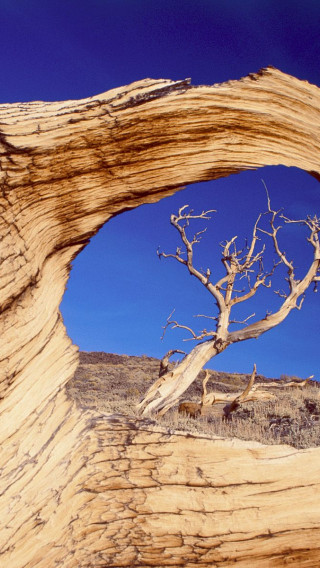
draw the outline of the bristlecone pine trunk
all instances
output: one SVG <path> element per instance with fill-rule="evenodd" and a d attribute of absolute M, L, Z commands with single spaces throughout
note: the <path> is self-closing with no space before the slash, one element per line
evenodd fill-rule
<path fill-rule="evenodd" d="M 309 216 L 304 220 L 296 221 L 289 219 L 282 214 L 280 217 L 284 224 L 302 223 L 309 232 L 307 239 L 313 250 L 312 258 L 304 274 L 296 277 L 294 264 L 280 247 L 278 236 L 281 225 L 276 224 L 279 212 L 272 209 L 270 199 L 267 192 L 268 212 L 259 215 L 254 226 L 251 239 L 245 248 L 237 249 L 236 237 L 220 243 L 225 274 L 216 281 L 211 281 L 211 272 L 209 268 L 205 271 L 197 269 L 193 260 L 193 246 L 200 241 L 199 237 L 204 231 L 198 232 L 191 238 L 186 234 L 191 220 L 211 218 L 207 215 L 213 211 L 204 211 L 200 214 L 188 210 L 188 206 L 180 207 L 178 215 L 171 214 L 171 223 L 179 232 L 184 248 L 178 247 L 175 253 L 158 253 L 160 257 L 173 258 L 187 268 L 188 272 L 202 284 L 215 301 L 217 315 L 208 317 L 214 322 L 212 330 L 204 329 L 198 333 L 188 326 L 181 324 L 170 315 L 164 328 L 164 334 L 168 326 L 183 329 L 191 334 L 193 340 L 200 341 L 181 362 L 172 371 L 167 366 L 167 372 L 160 373 L 159 378 L 148 390 L 138 407 L 142 414 L 151 414 L 155 412 L 161 416 L 177 403 L 179 398 L 197 377 L 204 364 L 234 343 L 258 337 L 281 323 L 293 309 L 300 309 L 306 292 L 311 284 L 317 286 L 320 279 L 320 220 L 317 215 Z M 287 272 L 288 291 L 275 291 L 281 300 L 275 312 L 269 313 L 261 319 L 257 319 L 242 329 L 232 332 L 228 327 L 236 321 L 230 318 L 233 307 L 253 297 L 261 286 L 271 287 L 273 273 L 281 263 Z M 265 234 L 273 243 L 276 259 L 271 270 L 266 271 L 262 269 L 265 244 L 257 250 L 256 246 L 261 234 Z M 262 216 L 268 216 L 268 228 L 264 229 L 258 225 Z M 242 290 L 235 289 L 235 285 L 243 278 L 248 279 Z M 252 314 L 240 323 L 244 324 L 256 314 Z"/>
<path fill-rule="evenodd" d="M 81 101 L 41 102 L 0 105 L 1 192 L 0 196 L 1 260 L 1 355 L 0 566 L 13 568 L 169 566 L 231 566 L 264 568 L 284 565 L 314 567 L 320 564 L 320 509 L 319 505 L 320 449 L 296 451 L 289 447 L 266 447 L 253 443 L 170 435 L 144 421 L 104 416 L 77 408 L 66 396 L 64 386 L 72 376 L 77 365 L 77 351 L 66 334 L 59 309 L 72 261 L 102 224 L 115 215 L 144 203 L 152 203 L 178 190 L 181 186 L 267 165 L 297 166 L 318 177 L 320 173 L 320 89 L 270 68 L 242 80 L 214 86 L 192 87 L 188 81 L 146 80 Z"/>

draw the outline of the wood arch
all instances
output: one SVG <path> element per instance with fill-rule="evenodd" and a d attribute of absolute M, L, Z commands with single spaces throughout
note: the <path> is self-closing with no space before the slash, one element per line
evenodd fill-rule
<path fill-rule="evenodd" d="M 79 101 L 19 103 L 0 106 L 0 240 L 1 260 L 0 289 L 0 427 L 1 447 L 0 508 L 1 513 L 0 564 L 14 568 L 126 566 L 181 565 L 181 558 L 191 566 L 226 566 L 236 559 L 239 566 L 280 566 L 289 555 L 292 566 L 315 566 L 320 560 L 319 537 L 319 508 L 315 498 L 320 477 L 320 449 L 299 452 L 287 447 L 264 447 L 254 443 L 200 439 L 168 434 L 143 422 L 83 413 L 65 396 L 64 385 L 72 376 L 77 364 L 77 350 L 67 336 L 59 311 L 72 260 L 101 226 L 113 216 L 144 203 L 154 202 L 188 184 L 226 176 L 244 170 L 279 164 L 301 168 L 320 179 L 320 88 L 286 75 L 272 67 L 239 80 L 218 85 L 194 87 L 188 81 L 146 80 Z M 290 508 L 290 523 L 284 511 Z"/>

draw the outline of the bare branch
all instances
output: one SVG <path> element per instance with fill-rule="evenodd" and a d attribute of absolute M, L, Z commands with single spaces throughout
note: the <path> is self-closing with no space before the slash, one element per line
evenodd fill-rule
<path fill-rule="evenodd" d="M 192 336 L 191 338 L 183 339 L 183 341 L 196 340 L 201 340 L 208 337 L 212 337 L 211 338 L 216 336 L 216 332 L 212 331 L 208 331 L 205 329 L 200 332 L 200 334 L 196 334 L 191 328 L 185 325 L 181 324 L 179 324 L 176 320 L 172 320 L 171 318 L 175 310 L 175 308 L 168 317 L 165 326 L 163 326 L 164 331 L 161 337 L 161 340 L 163 340 L 167 329 L 170 326 L 172 326 L 172 329 L 178 328 L 183 329 L 189 332 Z"/>
<path fill-rule="evenodd" d="M 179 248 L 176 249 L 176 253 L 175 254 L 171 253 L 168 253 L 160 252 L 158 247 L 157 252 L 157 254 L 159 258 L 160 261 L 162 257 L 165 258 L 173 258 L 177 260 L 179 262 L 185 265 L 187 265 L 187 261 L 186 260 L 182 258 L 183 251 Z"/>
<path fill-rule="evenodd" d="M 245 399 L 251 390 L 253 386 L 256 376 L 256 365 L 254 362 L 253 370 L 250 378 L 248 384 L 242 394 L 238 396 L 236 400 L 240 402 L 241 401 L 245 400 Z"/>
<path fill-rule="evenodd" d="M 235 289 L 233 286 L 233 293 L 241 293 L 241 294 L 245 292 L 245 288 L 239 289 Z M 220 289 L 223 292 L 227 292 L 229 288 L 221 286 Z"/>
<path fill-rule="evenodd" d="M 271 231 L 269 232 L 261 228 L 258 228 L 259 231 L 271 237 L 272 238 L 275 251 L 281 262 L 287 267 L 288 271 L 288 280 L 291 291 L 294 286 L 295 281 L 294 270 L 293 262 L 288 260 L 286 255 L 284 251 L 281 251 L 278 241 L 277 234 L 281 228 L 280 224 L 277 228 L 275 225 L 275 221 L 277 217 L 281 212 L 283 210 L 281 209 L 277 211 L 272 209 L 269 195 L 267 187 L 263 179 L 262 182 L 265 188 L 267 196 L 268 210 L 266 214 L 272 214 L 269 222 Z M 281 213 L 280 217 L 285 220 L 285 223 L 291 222 L 291 220 L 287 219 Z"/>
<path fill-rule="evenodd" d="M 210 319 L 216 321 L 218 320 L 218 316 L 210 316 L 202 314 L 196 314 L 192 316 L 195 317 L 200 317 Z"/>
<path fill-rule="evenodd" d="M 201 214 L 193 215 L 193 210 L 191 209 L 190 211 L 183 214 L 182 212 L 189 207 L 188 203 L 180 208 L 177 215 L 172 214 L 170 218 L 175 218 L 178 222 L 181 220 L 185 220 L 187 224 L 189 224 L 189 220 L 192 219 L 203 219 L 210 220 L 211 217 L 208 215 L 211 213 L 216 212 L 216 210 L 212 210 L 202 211 L 202 213 Z"/>
<path fill-rule="evenodd" d="M 231 306 L 245 301 L 249 299 L 255 295 L 259 287 L 262 286 L 267 288 L 271 288 L 271 279 L 268 283 L 267 280 L 272 278 L 274 272 L 277 267 L 281 262 L 281 261 L 273 263 L 273 266 L 269 273 L 263 273 L 263 268 L 262 259 L 259 258 L 257 261 L 259 262 L 259 271 L 256 276 L 255 283 L 251 286 L 250 278 L 249 274 L 245 274 L 248 280 L 249 291 L 245 294 L 241 296 L 237 296 L 231 300 Z"/>
<path fill-rule="evenodd" d="M 295 307 L 296 309 L 300 310 L 305 299 L 305 294 L 303 294 L 303 296 L 301 298 L 299 303 L 296 303 Z"/>
<path fill-rule="evenodd" d="M 203 391 L 203 393 L 201 399 L 201 404 L 202 406 L 210 404 L 210 401 L 208 404 L 207 396 L 207 392 L 206 385 L 210 377 L 210 371 L 206 370 L 205 379 L 204 377 L 202 385 Z"/>
<path fill-rule="evenodd" d="M 270 200 L 268 196 L 268 206 L 269 210 L 272 214 L 272 218 L 270 222 L 272 228 L 272 232 L 267 234 L 272 237 L 275 248 L 281 262 L 287 266 L 288 270 L 289 294 L 283 294 L 284 301 L 278 310 L 274 314 L 268 313 L 265 318 L 254 323 L 241 330 L 235 332 L 229 333 L 228 340 L 232 343 L 259 336 L 280 323 L 285 319 L 292 309 L 301 309 L 304 299 L 306 291 L 312 282 L 317 283 L 320 264 L 320 245 L 319 240 L 320 222 L 317 217 L 309 217 L 305 220 L 293 221 L 285 218 L 285 222 L 299 223 L 308 227 L 310 234 L 308 241 L 312 246 L 314 250 L 313 259 L 309 268 L 304 277 L 300 280 L 295 280 L 293 263 L 288 261 L 285 254 L 279 248 L 277 237 L 277 232 L 280 227 L 275 228 L 274 223 L 275 215 L 279 213 L 271 209 Z"/>
<path fill-rule="evenodd" d="M 196 233 L 191 240 L 187 237 L 186 230 L 190 223 L 190 219 L 210 219 L 209 214 L 215 212 L 215 210 L 204 211 L 199 214 L 193 214 L 193 210 L 185 211 L 189 206 L 185 205 L 180 208 L 177 215 L 172 214 L 170 218 L 170 222 L 178 231 L 183 244 L 185 248 L 185 252 L 184 254 L 178 246 L 175 254 L 160 253 L 158 248 L 158 256 L 166 258 L 173 258 L 188 268 L 190 274 L 196 277 L 208 290 L 212 294 L 216 300 L 220 309 L 224 308 L 224 298 L 217 287 L 213 285 L 210 281 L 211 272 L 209 268 L 204 272 L 195 268 L 193 261 L 193 246 L 198 243 L 199 243 L 201 235 L 205 232 L 205 229 Z M 186 253 L 186 259 L 181 256 Z"/>
<path fill-rule="evenodd" d="M 229 419 L 232 412 L 238 408 L 242 403 L 251 401 L 260 400 L 270 400 L 276 397 L 272 394 L 267 392 L 262 391 L 258 392 L 253 387 L 256 376 L 256 364 L 254 364 L 253 370 L 251 376 L 247 385 L 243 392 L 234 399 L 231 403 L 226 405 L 223 410 L 224 412 L 225 419 Z"/>
<path fill-rule="evenodd" d="M 236 320 L 230 320 L 229 324 L 239 324 L 243 325 L 247 323 L 248 320 L 255 316 L 255 313 L 253 313 L 243 320 L 240 321 Z"/>
<path fill-rule="evenodd" d="M 210 377 L 210 371 L 206 371 L 206 375 L 203 381 L 202 387 L 203 391 L 201 399 L 201 405 L 205 407 L 208 407 L 213 405 L 217 403 L 225 402 L 227 396 L 227 400 L 229 400 L 228 396 L 229 397 L 233 398 L 234 394 L 233 393 L 227 394 L 229 393 L 224 393 L 217 391 L 212 392 L 208 393 L 207 390 L 206 386 L 208 381 Z"/>
<path fill-rule="evenodd" d="M 167 328 L 171 325 L 171 318 L 174 312 L 175 312 L 175 308 L 174 308 L 168 317 L 166 321 L 166 322 L 165 326 L 162 326 L 163 331 L 164 330 L 162 335 L 160 339 L 161 339 L 161 342 L 164 339 Z"/>
<path fill-rule="evenodd" d="M 172 329 L 179 328 L 184 329 L 188 331 L 192 334 L 193 338 L 193 339 L 197 339 L 197 336 L 193 330 L 187 326 L 180 324 L 175 320 L 170 319 L 175 311 L 175 308 L 168 317 L 165 326 L 163 326 L 164 331 L 162 335 L 161 340 L 163 340 L 167 329 L 170 326 L 172 326 Z"/>
<path fill-rule="evenodd" d="M 188 341 L 197 340 L 201 341 L 202 339 L 209 338 L 213 338 L 217 336 L 217 333 L 213 331 L 208 331 L 205 329 L 204 328 L 197 336 L 190 338 L 184 338 L 183 341 Z"/>
<path fill-rule="evenodd" d="M 288 294 L 283 291 L 277 290 L 276 290 L 273 292 L 277 295 L 281 298 L 282 298 L 286 299 L 288 296 Z"/>
<path fill-rule="evenodd" d="M 198 232 L 194 234 L 192 241 L 190 241 L 191 246 L 200 242 L 201 238 L 201 235 L 205 233 L 207 230 L 207 228 L 206 228 L 201 231 L 198 231 Z"/>
<path fill-rule="evenodd" d="M 256 221 L 253 229 L 253 233 L 251 243 L 248 252 L 247 256 L 248 260 L 252 258 L 257 240 L 259 240 L 257 235 L 257 231 L 258 225 L 260 221 L 262 215 L 260 213 Z"/>

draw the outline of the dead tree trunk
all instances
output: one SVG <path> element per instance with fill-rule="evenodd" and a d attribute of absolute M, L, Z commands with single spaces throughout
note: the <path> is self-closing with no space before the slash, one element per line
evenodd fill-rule
<path fill-rule="evenodd" d="M 65 396 L 64 385 L 72 376 L 77 364 L 77 350 L 66 334 L 59 309 L 72 261 L 104 222 L 125 210 L 156 201 L 177 191 L 181 186 L 267 165 L 281 164 L 301 168 L 318 177 L 320 173 L 319 147 L 320 89 L 271 68 L 245 79 L 211 87 L 193 87 L 186 81 L 146 80 L 81 101 L 20 103 L 0 106 L 0 186 L 1 273 L 0 278 L 0 378 L 1 494 L 0 564 L 12 568 L 80 567 L 166 565 L 172 556 L 193 566 L 227 565 L 233 557 L 242 566 L 254 565 L 252 558 L 259 558 L 259 567 L 269 566 L 270 559 L 286 556 L 289 549 L 293 565 L 315 566 L 320 559 L 318 513 L 314 496 L 319 478 L 319 450 L 300 453 L 283 448 L 262 448 L 205 441 L 172 436 L 170 440 L 140 424 L 98 417 L 92 412 L 82 412 Z M 283 517 L 282 505 L 292 506 L 290 526 Z M 212 346 L 202 347 L 204 360 Z M 267 472 L 262 464 L 270 458 Z"/>
<path fill-rule="evenodd" d="M 149 388 L 144 398 L 138 406 L 143 414 L 156 412 L 161 416 L 176 403 L 181 395 L 197 377 L 204 364 L 234 343 L 258 337 L 281 323 L 293 309 L 301 309 L 306 291 L 313 282 L 316 286 L 320 278 L 320 219 L 315 215 L 302 220 L 294 221 L 280 215 L 285 224 L 297 223 L 306 227 L 309 233 L 307 240 L 313 250 L 313 255 L 303 277 L 296 278 L 293 261 L 289 261 L 285 252 L 280 248 L 278 236 L 281 226 L 274 224 L 280 212 L 273 210 L 267 193 L 268 210 L 265 214 L 260 213 L 253 228 L 251 241 L 242 248 L 237 248 L 236 237 L 221 243 L 224 274 L 216 281 L 211 279 L 212 271 L 209 267 L 205 270 L 197 268 L 194 263 L 193 246 L 198 243 L 205 230 L 195 233 L 191 238 L 187 233 L 191 220 L 210 219 L 209 214 L 213 211 L 204 211 L 200 214 L 188 210 L 188 206 L 181 207 L 177 215 L 171 214 L 171 224 L 179 231 L 183 246 L 177 248 L 175 253 L 158 253 L 160 257 L 171 258 L 180 263 L 200 282 L 215 301 L 216 315 L 209 315 L 198 314 L 198 317 L 210 319 L 214 327 L 210 330 L 206 329 L 196 333 L 191 327 L 183 325 L 174 320 L 171 313 L 164 328 L 164 334 L 168 327 L 184 329 L 192 335 L 190 339 L 204 342 L 197 345 L 173 371 L 165 373 Z M 257 320 L 239 331 L 230 332 L 228 327 L 235 323 L 245 324 L 256 315 L 252 314 L 241 321 L 230 319 L 233 307 L 252 298 L 261 287 L 271 288 L 273 275 L 278 265 L 283 265 L 286 270 L 287 291 L 274 291 L 282 300 L 275 313 L 267 313 L 263 319 Z M 257 234 L 265 234 L 272 242 L 276 256 L 271 269 L 265 271 L 263 267 L 263 257 L 265 250 L 265 244 L 261 245 L 261 240 Z M 259 223 L 262 217 L 269 217 L 267 229 L 260 227 Z M 260 250 L 255 249 L 259 240 Z M 243 288 L 238 288 L 241 280 Z"/>

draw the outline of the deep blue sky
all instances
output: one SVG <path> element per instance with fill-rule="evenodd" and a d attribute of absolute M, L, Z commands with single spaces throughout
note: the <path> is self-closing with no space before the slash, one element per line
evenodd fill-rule
<path fill-rule="evenodd" d="M 58 0 L 0 0 L 1 35 L 0 40 L 1 83 L 0 102 L 83 98 L 145 77 L 179 79 L 191 76 L 193 84 L 210 84 L 238 78 L 271 64 L 290 74 L 320 85 L 320 0 L 254 0 Z M 260 210 L 265 210 L 265 197 L 261 179 L 265 180 L 275 207 L 285 206 L 288 215 L 300 217 L 308 212 L 320 214 L 320 195 L 318 182 L 303 172 L 284 168 L 265 168 L 256 172 L 245 173 L 222 180 L 193 186 L 155 205 L 141 207 L 116 218 L 106 225 L 76 260 L 62 305 L 62 310 L 68 332 L 81 349 L 161 356 L 169 347 L 191 348 L 192 342 L 181 343 L 182 333 L 168 331 L 164 342 L 160 342 L 161 328 L 172 308 L 176 307 L 176 317 L 182 323 L 198 323 L 192 319 L 192 313 L 213 313 L 214 307 L 201 286 L 171 261 L 159 261 L 155 253 L 158 245 L 168 252 L 176 247 L 176 236 L 169 223 L 169 215 L 186 202 L 198 209 L 217 208 L 201 250 L 201 265 L 220 266 L 219 253 L 216 243 L 235 234 L 245 237 Z M 278 376 L 282 373 L 303 376 L 313 373 L 319 378 L 319 351 L 320 311 L 319 294 L 309 293 L 301 311 L 296 311 L 280 326 L 259 339 L 232 346 L 212 362 L 211 367 L 222 370 L 248 372 L 255 361 L 259 371 L 269 376 Z M 291 231 L 285 243 L 302 271 L 311 253 L 305 243 L 305 234 Z M 248 313 L 275 308 L 275 297 L 261 294 L 258 305 L 248 305 Z"/>

